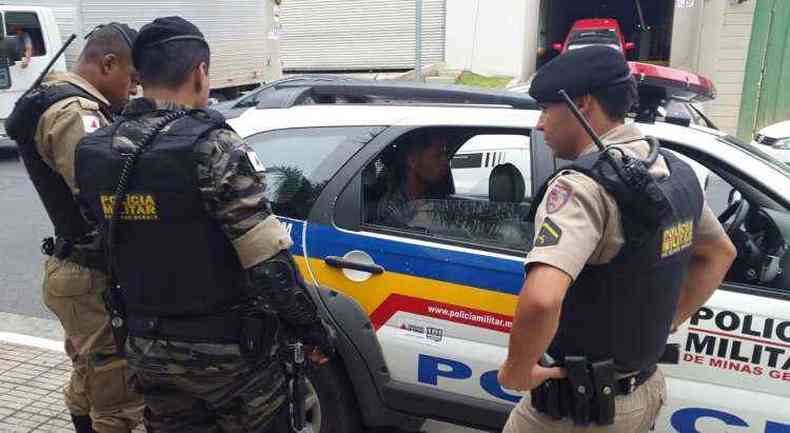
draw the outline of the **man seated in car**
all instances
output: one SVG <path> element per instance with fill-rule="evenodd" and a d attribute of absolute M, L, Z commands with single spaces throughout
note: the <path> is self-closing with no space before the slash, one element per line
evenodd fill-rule
<path fill-rule="evenodd" d="M 393 227 L 408 227 L 418 211 L 415 202 L 436 199 L 442 199 L 451 193 L 452 187 L 449 159 L 447 152 L 448 140 L 444 135 L 434 132 L 419 132 L 398 145 L 390 174 L 388 190 L 380 199 L 377 209 L 377 223 Z"/>

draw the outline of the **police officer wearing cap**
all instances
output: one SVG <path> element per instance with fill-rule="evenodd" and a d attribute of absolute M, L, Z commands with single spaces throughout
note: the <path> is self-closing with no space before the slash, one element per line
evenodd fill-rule
<path fill-rule="evenodd" d="M 75 199 L 74 152 L 79 140 L 90 132 L 109 124 L 115 111 L 123 107 L 136 89 L 136 79 L 131 57 L 132 45 L 137 32 L 122 23 L 110 23 L 96 28 L 86 36 L 86 43 L 72 72 L 50 72 L 40 85 L 25 93 L 18 101 L 6 122 L 6 132 L 17 142 L 20 155 L 54 228 L 54 237 L 45 239 L 41 250 L 47 257 L 43 281 L 44 304 L 57 316 L 64 329 L 66 351 L 73 364 L 70 381 L 64 388 L 65 402 L 77 432 L 125 433 L 134 429 L 142 417 L 143 403 L 141 396 L 129 390 L 126 384 L 128 373 L 126 361 L 120 356 L 111 336 L 108 315 L 101 295 L 109 285 L 96 226 L 85 220 Z"/>
<path fill-rule="evenodd" d="M 711 296 L 723 279 L 737 252 L 707 204 L 694 170 L 671 153 L 660 149 L 656 140 L 643 136 L 635 124 L 625 124 L 626 115 L 637 100 L 635 83 L 623 55 L 607 46 L 590 46 L 560 55 L 538 71 L 529 91 L 543 109 L 538 125 L 556 157 L 574 161 L 553 175 L 536 196 L 532 211 L 536 228 L 534 246 L 526 259 L 526 278 L 520 294 L 512 328 L 507 359 L 499 371 L 498 379 L 505 388 L 530 392 L 511 413 L 504 430 L 508 433 L 575 431 L 647 432 L 653 425 L 666 396 L 665 380 L 657 366 L 662 357 L 669 332 L 684 322 Z M 606 151 L 599 150 L 565 101 L 563 89 L 604 144 Z"/>
<path fill-rule="evenodd" d="M 264 194 L 264 167 L 252 149 L 225 123 L 221 114 L 208 109 L 210 51 L 209 44 L 197 27 L 180 17 L 159 18 L 141 28 L 132 53 L 145 96 L 130 102 L 119 121 L 83 139 L 77 151 L 77 182 L 86 213 L 101 223 L 114 284 L 111 291 L 112 319 L 118 341 L 124 339 L 127 358 L 134 374 L 132 384 L 146 398 L 145 425 L 150 432 L 288 432 L 287 382 L 278 344 L 289 334 L 313 348 L 307 352 L 316 363 L 325 361 L 332 351 L 332 329 L 318 317 L 317 309 L 288 250 L 292 241 L 272 212 Z"/>

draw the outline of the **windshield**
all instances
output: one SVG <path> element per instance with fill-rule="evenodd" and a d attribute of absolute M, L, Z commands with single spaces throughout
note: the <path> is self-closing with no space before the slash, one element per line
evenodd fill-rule
<path fill-rule="evenodd" d="M 570 38 L 569 43 L 574 44 L 578 43 L 583 44 L 617 44 L 619 47 L 619 40 L 616 33 L 613 29 L 593 29 L 591 30 L 584 30 L 574 33 Z"/>
<path fill-rule="evenodd" d="M 616 50 L 620 50 L 620 46 L 619 45 L 609 44 L 586 44 L 588 43 L 582 44 L 581 43 L 577 44 L 575 43 L 568 46 L 568 50 L 573 50 L 582 48 L 594 45 L 603 45 L 611 48 Z"/>

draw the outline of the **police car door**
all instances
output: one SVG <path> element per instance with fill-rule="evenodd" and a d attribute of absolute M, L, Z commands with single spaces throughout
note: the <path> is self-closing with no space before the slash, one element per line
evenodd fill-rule
<path fill-rule="evenodd" d="M 323 286 L 346 293 L 358 301 L 370 317 L 383 350 L 392 383 L 385 392 L 389 405 L 413 413 L 435 416 L 439 411 L 457 421 L 501 427 L 505 415 L 520 396 L 499 387 L 495 372 L 504 360 L 516 297 L 523 280 L 523 262 L 533 234 L 533 224 L 526 219 L 532 190 L 529 157 L 532 131 L 526 129 L 456 128 L 391 128 L 361 150 L 328 187 L 315 209 L 307 230 L 307 248 L 313 276 Z M 403 163 L 404 148 L 418 136 L 415 152 L 427 150 L 433 133 L 447 138 L 441 157 L 450 159 L 444 177 L 431 173 L 433 167 L 441 170 L 442 161 L 418 167 Z M 503 153 L 484 155 L 459 150 L 464 143 L 482 141 L 510 146 L 517 142 L 524 150 L 518 160 L 509 160 Z M 487 191 L 463 190 L 452 180 L 487 164 L 494 179 L 483 179 Z M 414 199 L 408 187 L 410 181 L 430 179 L 434 181 L 431 193 Z M 415 175 L 406 171 L 410 169 L 426 171 Z M 438 155 L 420 154 L 420 158 L 434 158 Z"/>
<path fill-rule="evenodd" d="M 728 208 L 737 209 L 745 199 L 751 208 L 743 224 L 730 235 L 739 253 L 722 286 L 700 310 L 670 338 L 670 342 L 681 344 L 680 365 L 662 367 L 668 377 L 669 401 L 658 420 L 658 430 L 682 433 L 709 432 L 790 432 L 790 333 L 790 279 L 783 269 L 788 262 L 787 249 L 790 226 L 790 208 L 785 196 L 780 202 L 762 195 L 772 186 L 763 184 L 765 166 L 760 170 L 749 167 L 750 157 L 743 153 L 732 156 L 724 152 L 714 156 L 702 155 L 666 141 L 664 145 L 689 160 L 706 189 L 706 200 L 716 215 L 722 215 Z M 722 222 L 725 228 L 734 222 L 735 215 Z"/>

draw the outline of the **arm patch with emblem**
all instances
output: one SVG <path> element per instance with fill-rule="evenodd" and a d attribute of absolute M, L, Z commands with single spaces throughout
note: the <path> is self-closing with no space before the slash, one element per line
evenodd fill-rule
<path fill-rule="evenodd" d="M 562 231 L 558 225 L 552 221 L 550 217 L 546 217 L 541 225 L 540 230 L 535 240 L 534 247 L 544 247 L 557 245 L 562 235 Z"/>
<path fill-rule="evenodd" d="M 252 169 L 252 173 L 261 173 L 265 172 L 265 167 L 258 157 L 256 152 L 253 150 L 251 150 L 246 152 L 247 161 Z"/>

